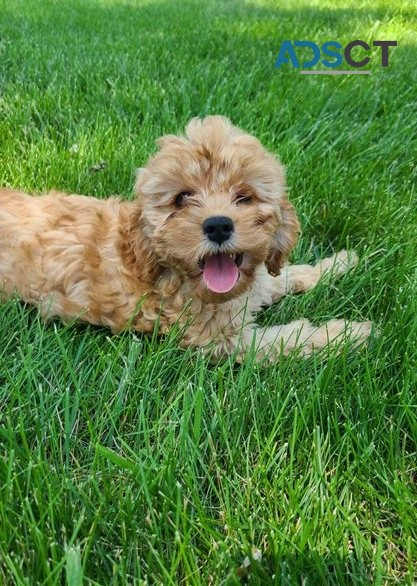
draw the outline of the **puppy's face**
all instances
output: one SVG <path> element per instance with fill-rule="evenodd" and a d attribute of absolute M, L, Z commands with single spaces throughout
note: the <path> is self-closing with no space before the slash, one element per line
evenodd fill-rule
<path fill-rule="evenodd" d="M 298 222 L 293 208 L 285 196 L 283 170 L 275 158 L 262 147 L 258 140 L 232 126 L 228 120 L 220 116 L 210 116 L 202 120 L 194 119 L 188 125 L 185 137 L 167 136 L 159 140 L 160 150 L 139 173 L 136 188 L 140 203 L 142 224 L 160 264 L 176 268 L 190 281 L 195 293 L 206 302 L 220 303 L 241 295 L 253 282 L 256 267 L 265 262 L 270 273 L 276 275 L 295 244 L 298 230 Z"/>

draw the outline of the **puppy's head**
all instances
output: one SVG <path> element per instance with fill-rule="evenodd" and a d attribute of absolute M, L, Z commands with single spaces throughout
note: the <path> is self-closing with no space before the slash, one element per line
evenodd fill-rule
<path fill-rule="evenodd" d="M 284 172 L 278 161 L 264 149 L 257 139 L 232 126 L 228 119 L 221 116 L 209 116 L 202 120 L 195 118 L 187 125 L 186 136 L 167 135 L 158 140 L 160 150 L 138 174 L 136 190 L 140 202 L 142 226 L 151 241 L 160 264 L 178 269 L 191 283 L 195 294 L 207 302 L 220 303 L 241 295 L 252 284 L 258 264 L 265 263 L 270 274 L 277 275 L 296 242 L 299 225 L 295 212 L 284 193 Z"/>

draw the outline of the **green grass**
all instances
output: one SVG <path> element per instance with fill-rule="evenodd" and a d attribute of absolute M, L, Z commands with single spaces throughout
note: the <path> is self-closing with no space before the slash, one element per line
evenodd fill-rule
<path fill-rule="evenodd" d="M 303 316 L 319 323 L 329 318 L 373 319 L 382 333 L 367 349 L 303 361 L 293 356 L 264 369 L 249 360 L 239 368 L 228 361 L 213 366 L 195 350 L 179 350 L 175 335 L 161 340 L 129 334 L 114 336 L 104 329 L 55 323 L 43 324 L 36 311 L 13 300 L 0 306 L 0 584 L 112 584 L 304 584 L 413 584 L 417 579 L 417 305 L 416 264 L 417 40 L 415 3 L 400 0 L 346 1 L 194 1 L 76 0 L 0 0 L 0 183 L 38 192 L 53 188 L 105 197 L 116 192 L 130 198 L 135 168 L 145 163 L 159 134 L 180 131 L 191 116 L 220 112 L 256 135 L 286 163 L 290 195 L 300 215 L 304 233 L 292 259 L 310 262 L 345 246 L 356 248 L 362 259 L 359 267 L 330 286 L 322 284 L 306 295 L 289 298 L 260 315 L 259 322 L 281 323 Z M 370 76 L 302 76 L 288 67 L 278 71 L 273 66 L 282 39 L 337 40 L 344 44 L 353 39 L 397 39 L 388 70 L 380 67 L 380 53 L 374 50 Z M 263 554 L 245 572 L 241 566 L 254 547 Z M 90 169 L 104 160 L 106 167 L 97 173 Z"/>

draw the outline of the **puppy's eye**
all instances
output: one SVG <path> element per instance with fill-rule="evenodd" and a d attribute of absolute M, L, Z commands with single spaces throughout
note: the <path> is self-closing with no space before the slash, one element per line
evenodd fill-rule
<path fill-rule="evenodd" d="M 185 203 L 187 199 L 193 195 L 191 192 L 185 191 L 183 191 L 176 195 L 174 202 L 175 200 L 175 205 L 178 207 L 180 207 Z"/>
<path fill-rule="evenodd" d="M 249 195 L 245 194 L 240 194 L 236 196 L 235 203 L 239 205 L 241 204 L 244 205 L 251 203 L 252 199 L 253 198 Z"/>

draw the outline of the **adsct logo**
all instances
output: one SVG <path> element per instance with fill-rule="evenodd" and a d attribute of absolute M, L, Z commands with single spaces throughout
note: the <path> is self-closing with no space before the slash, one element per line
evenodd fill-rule
<path fill-rule="evenodd" d="M 337 41 L 326 41 L 320 48 L 315 42 L 302 40 L 291 41 L 285 40 L 281 45 L 275 65 L 278 68 L 285 64 L 290 64 L 296 68 L 302 68 L 300 74 L 370 74 L 370 70 L 361 70 L 370 62 L 371 58 L 367 53 L 371 50 L 370 45 L 364 41 L 360 40 L 354 40 L 350 42 L 344 47 Z M 381 47 L 381 67 L 388 67 L 389 63 L 389 48 L 397 46 L 397 41 L 389 40 L 376 40 L 371 44 L 375 47 Z M 326 70 L 306 70 L 316 65 L 321 61 Z M 310 59 L 300 64 L 299 56 L 306 56 L 306 48 L 309 52 Z M 355 70 L 335 69 L 343 65 L 343 60 Z M 359 56 L 362 57 L 358 59 L 358 50 L 352 57 L 352 50 L 357 47 L 360 47 Z"/>

